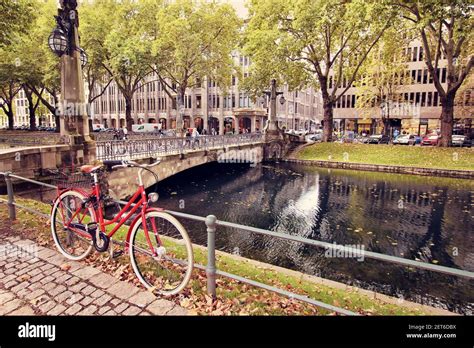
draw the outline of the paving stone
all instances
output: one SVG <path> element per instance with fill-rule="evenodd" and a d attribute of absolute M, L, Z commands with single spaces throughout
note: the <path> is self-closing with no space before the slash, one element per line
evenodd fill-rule
<path fill-rule="evenodd" d="M 81 292 L 82 293 L 85 295 L 89 295 L 95 291 L 97 289 L 93 286 L 89 285 L 88 286 L 82 289 Z"/>
<path fill-rule="evenodd" d="M 97 307 L 95 305 L 91 305 L 80 311 L 82 312 L 76 313 L 79 315 L 92 315 L 97 311 Z"/>
<path fill-rule="evenodd" d="M 55 299 L 58 303 L 61 303 L 65 301 L 73 295 L 74 295 L 74 293 L 70 291 L 65 291 L 56 296 Z"/>
<path fill-rule="evenodd" d="M 94 298 L 98 298 L 105 294 L 105 292 L 99 289 L 97 289 L 97 290 L 90 294 L 90 296 Z"/>
<path fill-rule="evenodd" d="M 8 275 L 4 277 L 1 278 L 3 279 L 0 279 L 0 284 L 4 284 L 12 280 L 16 280 L 17 276 L 13 274 L 9 275 Z"/>
<path fill-rule="evenodd" d="M 43 248 L 45 249 L 40 249 L 38 252 L 38 257 L 41 259 L 47 259 L 55 255 L 57 255 L 57 252 L 53 250 L 48 248 Z"/>
<path fill-rule="evenodd" d="M 67 304 L 71 305 L 76 303 L 80 301 L 84 298 L 84 296 L 80 294 L 75 294 L 73 293 L 66 301 Z"/>
<path fill-rule="evenodd" d="M 72 286 L 76 284 L 80 281 L 80 278 L 73 276 L 71 277 L 73 278 L 71 278 L 65 282 L 65 285 L 68 286 Z"/>
<path fill-rule="evenodd" d="M 39 289 L 32 291 L 32 292 L 24 297 L 28 300 L 33 300 L 39 297 L 45 293 L 45 290 L 43 289 Z"/>
<path fill-rule="evenodd" d="M 94 298 L 90 297 L 91 296 L 86 296 L 80 303 L 82 304 L 80 305 L 86 306 L 90 304 L 94 301 Z"/>
<path fill-rule="evenodd" d="M 46 302 L 38 306 L 38 307 L 43 313 L 47 313 L 49 311 L 57 305 L 57 303 L 51 300 L 51 301 Z"/>
<path fill-rule="evenodd" d="M 65 311 L 64 314 L 69 315 L 74 315 L 84 308 L 80 305 L 76 303 L 77 304 L 74 304 Z"/>
<path fill-rule="evenodd" d="M 63 256 L 60 254 L 55 253 L 54 255 L 44 260 L 47 262 L 57 266 L 61 266 L 63 264 L 68 262 L 68 259 Z"/>
<path fill-rule="evenodd" d="M 66 287 L 62 285 L 56 285 L 55 287 L 48 291 L 49 294 L 54 297 L 55 296 L 66 290 Z"/>
<path fill-rule="evenodd" d="M 115 306 L 119 305 L 119 304 L 123 302 L 119 299 L 115 298 L 116 299 L 111 300 L 111 304 Z"/>
<path fill-rule="evenodd" d="M 43 285 L 43 289 L 49 292 L 50 291 L 58 286 L 57 284 L 53 282 L 49 282 L 49 283 Z"/>
<path fill-rule="evenodd" d="M 33 269 L 29 271 L 26 273 L 33 277 L 34 276 L 41 273 L 41 270 L 39 269 Z"/>
<path fill-rule="evenodd" d="M 127 307 L 128 309 L 129 304 L 127 303 L 122 303 L 120 304 L 114 308 L 114 311 L 118 313 L 119 313 L 123 312 Z"/>
<path fill-rule="evenodd" d="M 4 315 L 8 313 L 17 309 L 22 306 L 22 301 L 19 299 L 14 299 L 5 303 L 0 306 L 0 315 Z"/>
<path fill-rule="evenodd" d="M 146 310 L 150 312 L 154 315 L 164 315 L 172 309 L 176 305 L 170 301 L 162 299 L 158 299 L 156 300 L 146 307 Z"/>
<path fill-rule="evenodd" d="M 181 316 L 188 315 L 188 311 L 184 308 L 177 305 L 176 306 L 166 313 L 166 315 L 175 316 Z"/>
<path fill-rule="evenodd" d="M 64 312 L 67 308 L 67 307 L 61 304 L 58 304 L 48 312 L 47 315 L 58 315 Z"/>
<path fill-rule="evenodd" d="M 141 312 L 141 309 L 139 307 L 135 306 L 131 306 L 126 309 L 126 310 L 122 312 L 122 315 L 129 315 L 131 316 L 136 315 Z"/>
<path fill-rule="evenodd" d="M 10 292 L 7 292 L 0 294 L 0 305 L 2 305 L 4 303 L 14 299 L 15 297 L 16 296 L 12 293 Z"/>
<path fill-rule="evenodd" d="M 110 275 L 105 273 L 102 273 L 97 275 L 90 278 L 89 281 L 98 288 L 105 289 L 110 287 L 119 281 L 118 279 Z"/>
<path fill-rule="evenodd" d="M 8 281 L 8 282 L 4 284 L 5 289 L 10 289 L 17 286 L 19 284 L 18 281 L 14 280 L 12 280 Z"/>
<path fill-rule="evenodd" d="M 35 315 L 35 313 L 33 309 L 29 306 L 24 306 L 8 314 L 9 315 L 27 316 Z"/>
<path fill-rule="evenodd" d="M 95 305 L 102 306 L 108 302 L 112 297 L 110 295 L 106 294 L 104 294 L 104 295 L 99 298 L 98 298 L 93 301 Z"/>
<path fill-rule="evenodd" d="M 105 316 L 116 316 L 118 313 L 113 310 L 111 310 L 103 314 Z"/>
<path fill-rule="evenodd" d="M 60 284 L 64 284 L 66 281 L 72 277 L 73 276 L 67 273 L 64 273 L 64 274 L 56 278 L 56 282 Z"/>
<path fill-rule="evenodd" d="M 152 294 L 153 293 L 146 291 L 148 292 L 140 292 L 128 299 L 129 302 L 138 306 L 142 308 L 146 307 L 149 304 L 155 300 L 156 300 L 156 296 Z"/>
<path fill-rule="evenodd" d="M 102 306 L 104 307 L 99 307 L 99 309 L 98 314 L 101 315 L 107 312 L 112 308 L 108 306 Z"/>
<path fill-rule="evenodd" d="M 38 282 L 43 279 L 44 279 L 44 275 L 40 273 L 28 280 L 28 282 L 32 282 L 33 283 Z"/>
<path fill-rule="evenodd" d="M 121 299 L 125 300 L 131 297 L 139 291 L 140 290 L 136 287 L 128 283 L 124 282 L 120 282 L 115 284 L 109 288 L 108 287 L 107 292 Z"/>
<path fill-rule="evenodd" d="M 19 297 L 25 297 L 29 295 L 29 294 L 33 291 L 29 289 L 25 287 L 26 288 L 24 288 L 18 292 L 17 293 L 16 295 Z M 27 283 L 25 286 L 28 285 Z"/>
<path fill-rule="evenodd" d="M 84 282 L 80 282 L 78 283 L 68 289 L 74 292 L 79 292 L 84 288 L 88 286 L 88 284 Z"/>
<path fill-rule="evenodd" d="M 72 272 L 75 275 L 83 279 L 88 279 L 100 273 L 100 271 L 94 268 L 89 266 L 85 266 L 85 267 L 77 269 L 76 271 Z"/>
<path fill-rule="evenodd" d="M 29 290 L 33 291 L 39 289 L 44 289 L 44 284 L 41 284 L 40 282 L 36 282 L 34 283 L 29 286 L 28 287 Z"/>
<path fill-rule="evenodd" d="M 42 279 L 40 281 L 41 284 L 46 284 L 50 282 L 54 281 L 54 278 L 50 276 L 47 276 Z"/>

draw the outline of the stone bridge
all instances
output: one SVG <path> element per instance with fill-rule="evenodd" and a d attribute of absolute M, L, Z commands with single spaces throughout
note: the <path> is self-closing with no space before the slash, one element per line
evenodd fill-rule
<path fill-rule="evenodd" d="M 108 140 L 95 142 L 95 151 L 97 160 L 133 160 L 139 163 L 153 163 L 160 157 L 161 163 L 152 169 L 160 181 L 186 170 L 209 162 L 236 163 L 247 163 L 253 166 L 263 161 L 282 159 L 291 147 L 292 142 L 282 135 L 277 136 L 258 133 L 248 133 L 248 134 L 178 138 L 145 135 L 132 137 L 128 140 Z M 50 146 L 28 147 L 4 150 L 0 155 L 0 171 L 10 171 L 25 177 L 38 179 L 46 169 L 58 168 L 64 165 L 67 157 L 71 150 L 68 145 L 55 145 Z M 124 198 L 136 191 L 137 169 L 133 168 L 125 168 L 113 172 L 108 176 L 111 193 L 117 198 Z M 146 188 L 157 182 L 151 173 L 145 172 L 143 176 Z"/>

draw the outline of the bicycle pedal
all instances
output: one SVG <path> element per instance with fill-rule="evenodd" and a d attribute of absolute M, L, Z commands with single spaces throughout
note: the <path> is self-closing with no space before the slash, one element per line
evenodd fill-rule
<path fill-rule="evenodd" d="M 124 251 L 122 250 L 115 250 L 114 252 L 113 250 L 112 258 L 114 259 L 119 257 L 124 254 Z"/>

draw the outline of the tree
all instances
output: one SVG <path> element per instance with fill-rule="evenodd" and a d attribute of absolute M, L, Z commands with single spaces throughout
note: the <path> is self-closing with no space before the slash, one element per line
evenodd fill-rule
<path fill-rule="evenodd" d="M 384 135 L 390 136 L 390 124 L 391 110 L 399 103 L 403 101 L 400 97 L 400 91 L 404 85 L 410 84 L 411 80 L 410 74 L 406 74 L 408 58 L 405 53 L 405 45 L 409 43 L 410 38 L 406 35 L 406 31 L 398 27 L 394 27 L 387 30 L 369 55 L 361 71 L 362 77 L 353 84 L 357 87 L 357 98 L 356 107 L 362 110 L 381 110 L 381 115 L 384 128 Z"/>
<path fill-rule="evenodd" d="M 414 2 L 410 1 L 400 0 L 393 3 L 396 8 L 402 10 L 403 16 L 420 33 L 424 51 L 424 59 L 429 72 L 433 79 L 433 83 L 438 93 L 442 107 L 440 118 L 441 124 L 441 137 L 439 145 L 446 147 L 451 145 L 451 139 L 454 121 L 454 105 L 457 92 L 471 71 L 474 64 L 474 52 L 473 47 L 474 35 L 472 14 L 473 8 L 471 0 L 449 0 L 445 1 L 427 0 Z M 440 61 L 446 58 L 446 86 L 443 86 L 440 71 Z"/>
<path fill-rule="evenodd" d="M 8 128 L 13 130 L 14 122 L 14 99 L 20 90 L 22 77 L 20 68 L 21 62 L 18 58 L 18 47 L 15 43 L 8 46 L 0 47 L 0 105 L 7 117 L 8 121 Z"/>
<path fill-rule="evenodd" d="M 241 22 L 232 6 L 228 4 L 218 4 L 214 2 L 185 0 L 178 0 L 169 3 L 158 12 L 156 19 L 156 28 L 154 32 L 158 34 L 154 39 L 152 44 L 153 62 L 153 67 L 170 98 L 174 99 L 173 92 L 177 97 L 177 130 L 181 131 L 183 126 L 182 111 L 186 89 L 194 87 L 206 78 L 215 81 L 220 88 L 225 91 L 229 85 L 234 68 L 232 57 L 232 52 L 237 46 Z"/>
<path fill-rule="evenodd" d="M 255 83 L 254 90 L 261 89 L 274 77 L 289 84 L 290 88 L 299 87 L 309 84 L 320 88 L 323 100 L 324 116 L 324 130 L 323 141 L 332 141 L 333 106 L 346 92 L 360 75 L 360 69 L 369 54 L 385 31 L 394 22 L 396 12 L 386 6 L 385 1 L 369 1 L 357 0 L 349 1 L 325 0 L 251 0 L 249 9 L 250 15 L 243 50 L 252 58 L 251 82 Z M 341 86 L 347 86 L 341 91 L 337 91 Z"/>
<path fill-rule="evenodd" d="M 127 128 L 131 130 L 133 122 L 132 113 L 132 102 L 134 94 L 141 86 L 146 77 L 152 72 L 150 58 L 149 45 L 146 44 L 147 40 L 146 34 L 147 30 L 144 20 L 153 14 L 150 10 L 151 6 L 158 6 L 160 1 L 144 0 L 138 2 L 134 0 L 124 0 L 119 2 L 103 0 L 99 0 L 89 3 L 83 3 L 80 29 L 81 37 L 93 61 L 95 71 L 93 73 L 95 77 L 94 85 L 99 81 L 103 68 L 115 82 L 124 99 Z M 101 61 L 102 68 L 98 65 Z"/>
<path fill-rule="evenodd" d="M 27 32 L 30 16 L 33 11 L 32 1 L 28 0 L 0 0 L 0 12 L 1 16 L 0 25 L 0 47 L 12 44 L 15 40 L 17 35 L 23 33 Z"/>

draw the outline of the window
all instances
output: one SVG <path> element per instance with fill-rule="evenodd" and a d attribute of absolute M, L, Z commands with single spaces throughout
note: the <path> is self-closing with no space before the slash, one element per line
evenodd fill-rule
<path fill-rule="evenodd" d="M 419 50 L 419 61 L 423 61 L 423 47 L 420 47 Z"/>
<path fill-rule="evenodd" d="M 428 92 L 427 95 L 427 105 L 425 106 L 431 107 L 432 105 L 432 92 Z"/>
<path fill-rule="evenodd" d="M 411 84 L 415 83 L 416 79 L 416 70 L 412 70 L 411 73 L 411 77 L 412 79 Z"/>
<path fill-rule="evenodd" d="M 407 56 L 409 60 L 411 60 L 412 54 L 412 49 L 410 46 L 407 51 Z"/>
<path fill-rule="evenodd" d="M 200 109 L 201 107 L 201 95 L 197 95 L 196 98 L 196 108 Z"/>
<path fill-rule="evenodd" d="M 333 78 L 331 75 L 329 78 L 329 88 L 332 88 L 333 82 Z"/>
<path fill-rule="evenodd" d="M 434 92 L 433 101 L 433 106 L 438 106 L 438 92 Z"/>
<path fill-rule="evenodd" d="M 343 95 L 341 99 L 342 99 L 341 103 L 341 107 L 344 108 L 346 107 L 346 95 Z"/>
<path fill-rule="evenodd" d="M 411 92 L 409 98 L 409 100 L 412 104 L 414 102 L 415 94 L 416 93 Z"/>
<path fill-rule="evenodd" d="M 420 102 L 420 92 L 416 92 L 415 104 L 416 102 L 417 106 Z"/>
<path fill-rule="evenodd" d="M 425 68 L 423 71 L 423 84 L 427 84 L 428 82 L 428 72 Z"/>
<path fill-rule="evenodd" d="M 235 86 L 236 84 L 236 77 L 234 76 L 232 76 L 232 86 Z"/>
<path fill-rule="evenodd" d="M 416 80 L 418 84 L 421 84 L 422 80 L 422 70 L 417 70 L 417 80 Z"/>
<path fill-rule="evenodd" d="M 443 68 L 442 71 L 441 83 L 445 83 L 446 81 L 446 68 Z"/>
<path fill-rule="evenodd" d="M 352 95 L 352 99 L 351 108 L 354 108 L 356 104 L 356 95 Z"/>
<path fill-rule="evenodd" d="M 414 47 L 413 50 L 413 54 L 412 61 L 417 61 L 418 53 L 418 47 Z"/>
<path fill-rule="evenodd" d="M 421 95 L 421 107 L 425 107 L 426 105 L 425 106 L 426 100 L 426 92 L 423 92 Z"/>

